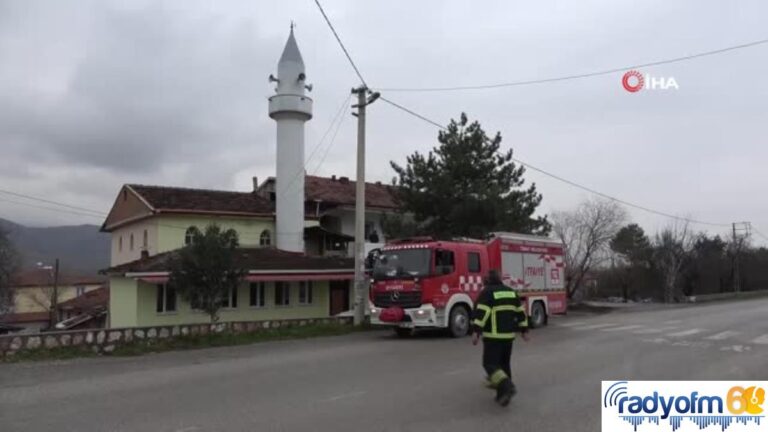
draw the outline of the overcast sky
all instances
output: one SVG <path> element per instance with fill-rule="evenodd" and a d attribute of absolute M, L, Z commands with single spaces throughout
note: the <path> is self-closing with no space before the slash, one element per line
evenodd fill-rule
<path fill-rule="evenodd" d="M 107 212 L 121 185 L 128 182 L 193 187 L 250 190 L 252 177 L 274 176 L 275 124 L 267 115 L 267 98 L 274 92 L 266 77 L 275 71 L 292 19 L 297 23 L 296 35 L 314 91 L 315 116 L 307 125 L 306 155 L 311 153 L 358 81 L 312 0 L 270 1 L 52 1 L 0 0 L 0 188 Z M 529 86 L 450 93 L 385 93 L 389 97 L 443 124 L 464 111 L 491 132 L 499 131 L 517 157 L 566 178 L 620 198 L 669 213 L 720 223 L 747 220 L 768 235 L 768 44 L 714 56 L 639 70 L 656 77 L 674 77 L 680 90 L 627 92 L 621 86 L 622 73 Z M 540 2 L 390 1 L 323 1 L 326 10 L 371 87 L 421 87 L 484 84 L 570 75 L 682 56 L 768 38 L 766 1 L 586 1 Z M 369 107 L 367 170 L 371 180 L 391 181 L 389 160 L 401 162 L 414 150 L 427 151 L 436 144 L 436 129 L 380 101 Z M 307 167 L 309 174 L 354 176 L 355 124 L 347 109 L 333 147 L 321 146 Z M 0 194 L 0 217 L 31 225 L 101 223 L 100 219 L 38 209 L 8 202 L 24 200 Z M 525 177 L 543 192 L 542 213 L 571 208 L 589 194 L 529 170 Z M 631 217 L 651 232 L 670 221 L 632 209 Z M 729 229 L 697 226 L 715 233 Z"/>

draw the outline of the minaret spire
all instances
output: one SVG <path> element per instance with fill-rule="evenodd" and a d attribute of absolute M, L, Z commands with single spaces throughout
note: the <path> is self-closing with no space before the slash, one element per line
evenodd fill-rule
<path fill-rule="evenodd" d="M 269 115 L 277 122 L 277 156 L 275 189 L 276 193 L 276 236 L 278 249 L 296 252 L 304 252 L 303 232 L 304 222 L 304 123 L 312 118 L 312 99 L 305 95 L 307 90 L 311 90 L 311 85 L 306 84 L 305 66 L 294 35 L 295 24 L 291 22 L 290 34 L 278 63 L 277 79 L 270 75 L 270 81 L 277 81 L 276 94 L 269 98 Z"/>

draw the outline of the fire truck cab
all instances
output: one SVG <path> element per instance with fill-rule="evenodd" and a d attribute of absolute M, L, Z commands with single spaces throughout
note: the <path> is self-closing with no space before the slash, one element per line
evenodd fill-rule
<path fill-rule="evenodd" d="M 379 251 L 373 263 L 370 297 L 371 324 L 392 326 L 400 337 L 408 335 L 416 328 L 445 328 L 454 337 L 465 336 L 469 330 L 471 313 L 478 295 L 483 287 L 483 279 L 490 269 L 499 270 L 507 284 L 518 290 L 525 301 L 531 324 L 537 326 L 546 324 L 548 313 L 565 313 L 565 297 L 562 284 L 562 244 L 544 237 L 505 233 L 495 233 L 486 241 L 463 239 L 443 241 L 425 237 L 404 239 L 390 242 Z"/>

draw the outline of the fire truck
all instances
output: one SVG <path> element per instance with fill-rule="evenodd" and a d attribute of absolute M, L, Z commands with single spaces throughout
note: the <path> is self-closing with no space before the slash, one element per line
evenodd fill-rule
<path fill-rule="evenodd" d="M 456 239 L 448 242 L 425 237 L 403 239 L 390 242 L 380 249 L 373 262 L 370 296 L 370 315 L 372 324 L 393 327 L 399 336 L 408 336 L 417 328 L 444 328 L 454 337 L 466 336 L 470 328 L 470 317 L 477 297 L 483 287 L 483 279 L 491 268 L 499 271 L 505 284 L 518 291 L 523 299 L 531 327 L 544 326 L 550 314 L 564 314 L 566 310 L 564 247 L 562 243 L 545 237 L 511 233 L 494 233 L 486 240 Z"/>

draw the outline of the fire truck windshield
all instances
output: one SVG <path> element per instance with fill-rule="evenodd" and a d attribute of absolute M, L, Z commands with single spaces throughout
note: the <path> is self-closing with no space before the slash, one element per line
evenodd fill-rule
<path fill-rule="evenodd" d="M 431 249 L 406 249 L 402 250 L 385 250 L 378 256 L 374 265 L 373 273 L 374 279 L 380 280 L 387 279 L 424 277 L 430 275 L 431 253 Z"/>

